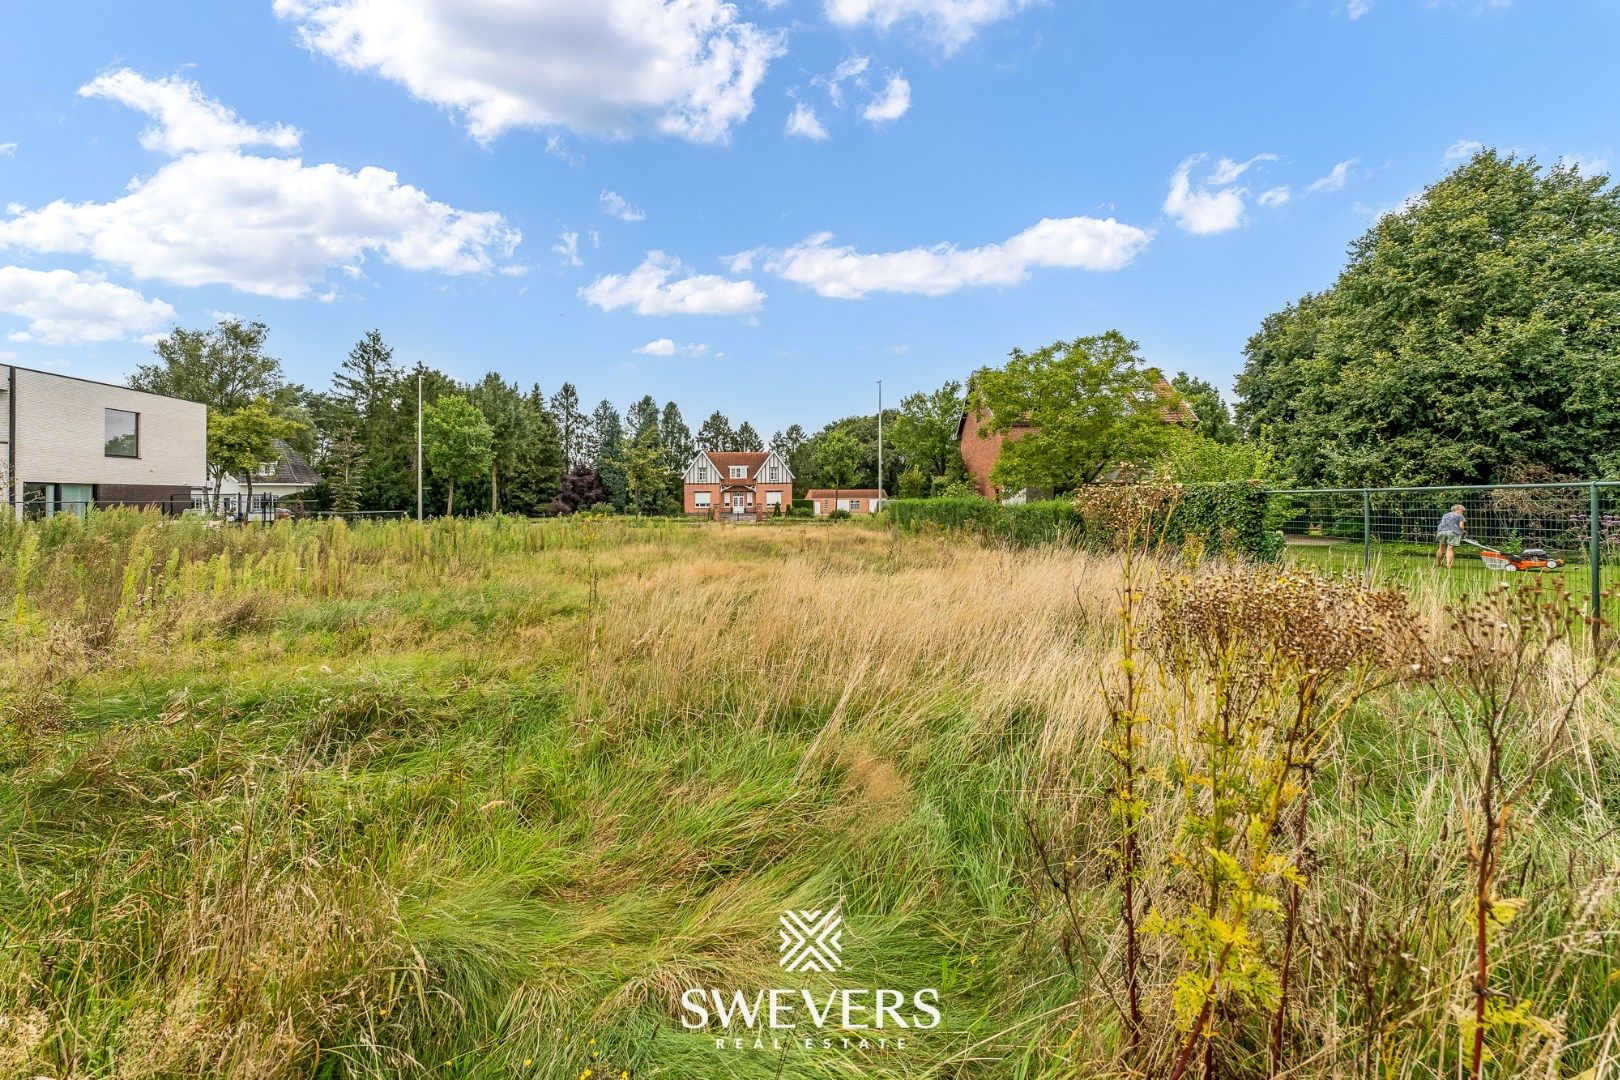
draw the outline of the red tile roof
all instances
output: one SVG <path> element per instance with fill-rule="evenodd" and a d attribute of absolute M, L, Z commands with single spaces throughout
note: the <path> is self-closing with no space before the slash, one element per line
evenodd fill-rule
<path fill-rule="evenodd" d="M 746 466 L 750 477 L 754 475 L 770 456 L 768 452 L 708 452 L 707 455 L 711 462 L 721 471 L 723 476 L 729 476 L 730 466 Z"/>

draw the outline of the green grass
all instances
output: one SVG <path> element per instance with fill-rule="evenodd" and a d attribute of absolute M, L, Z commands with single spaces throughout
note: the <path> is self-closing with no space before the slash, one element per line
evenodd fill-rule
<path fill-rule="evenodd" d="M 1002 551 L 848 525 L 804 529 L 581 521 L 211 530 L 114 513 L 0 536 L 0 597 L 7 597 L 0 695 L 0 1077 L 522 1077 L 1090 1077 L 1119 1070 L 1117 894 L 1101 847 L 1110 825 L 1095 680 L 1113 609 L 1114 567 L 1069 550 Z M 1467 932 L 1456 911 L 1467 874 L 1456 810 L 1467 789 L 1450 771 L 1461 749 L 1419 693 L 1358 711 L 1324 774 L 1309 930 L 1315 943 L 1292 1047 L 1304 1075 L 1452 1075 Z M 1582 716 L 1580 752 L 1525 818 L 1510 870 L 1538 899 L 1504 947 L 1502 984 L 1561 1017 L 1551 1072 L 1536 1070 L 1552 1041 L 1526 1040 L 1497 1075 L 1570 1075 L 1599 1061 L 1619 1003 L 1620 754 L 1611 684 L 1604 711 Z M 723 1051 L 678 1024 L 684 987 L 937 987 L 946 1023 L 895 1051 Z M 786 975 L 776 966 L 776 921 L 783 909 L 844 902 L 846 970 L 835 977 Z M 1405 1008 L 1381 1042 L 1389 1069 L 1367 1069 L 1366 984 Z M 1167 1039 L 1172 954 L 1151 945 L 1153 1038 Z M 1371 944 L 1388 939 L 1415 959 L 1394 972 Z"/>
<path fill-rule="evenodd" d="M 1401 545 L 1374 545 L 1371 561 L 1372 581 L 1410 589 L 1435 589 L 1454 599 L 1473 594 L 1504 581 L 1516 581 L 1532 575 L 1558 581 L 1575 597 L 1588 598 L 1591 592 L 1589 563 L 1577 561 L 1551 571 L 1518 572 L 1490 570 L 1479 558 L 1478 549 L 1460 546 L 1450 569 L 1435 566 L 1433 549 Z M 1336 576 L 1345 574 L 1360 577 L 1367 562 L 1361 541 L 1342 541 L 1331 544 L 1290 544 L 1285 551 L 1285 558 L 1294 564 L 1311 567 Z M 1602 567 L 1602 590 L 1620 590 L 1620 563 L 1605 563 Z M 1612 621 L 1620 611 L 1612 599 L 1605 613 Z"/>

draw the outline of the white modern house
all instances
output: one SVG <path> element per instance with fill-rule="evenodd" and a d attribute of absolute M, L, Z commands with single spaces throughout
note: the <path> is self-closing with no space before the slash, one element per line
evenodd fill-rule
<path fill-rule="evenodd" d="M 176 514 L 189 506 L 192 491 L 206 482 L 207 408 L 201 404 L 139 391 L 121 386 L 10 365 L 0 365 L 0 505 L 18 518 L 118 505 L 151 506 Z"/>

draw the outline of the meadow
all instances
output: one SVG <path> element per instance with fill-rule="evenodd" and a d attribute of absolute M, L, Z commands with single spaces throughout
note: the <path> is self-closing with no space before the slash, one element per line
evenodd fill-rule
<path fill-rule="evenodd" d="M 1446 700 L 1461 691 L 1430 663 L 1453 626 L 1450 588 L 1425 579 L 1375 599 L 1299 572 L 1043 547 L 1020 550 L 851 522 L 726 526 L 621 519 L 213 528 L 115 512 L 0 529 L 0 866 L 0 1077 L 498 1078 L 1083 1077 L 1169 1074 L 1185 1041 L 1211 933 L 1246 958 L 1211 1011 L 1202 1067 L 1214 1076 L 1432 1077 L 1468 1075 L 1475 982 L 1480 735 Z M 1579 628 L 1523 610 L 1500 628 L 1526 651 L 1500 768 L 1534 774 L 1496 840 L 1488 1077 L 1620 1077 L 1620 682 L 1611 670 L 1576 695 L 1594 660 Z M 688 987 L 936 988 L 943 1023 L 907 1034 L 907 1045 L 729 1046 L 679 1023 Z M 1332 720 L 1266 774 L 1267 734 L 1201 772 L 1199 734 L 1228 675 L 1286 702 L 1308 683 Z M 1255 843 L 1253 830 L 1207 823 L 1201 790 L 1227 791 L 1233 805 L 1267 791 L 1299 810 L 1300 850 L 1262 871 L 1221 876 L 1240 909 L 1202 904 L 1203 852 Z M 1331 630 L 1341 609 L 1365 615 L 1312 659 L 1279 639 L 1292 683 L 1266 682 L 1240 639 L 1214 677 L 1195 626 L 1237 603 L 1268 628 L 1276 596 Z M 778 916 L 843 904 L 843 971 L 792 975 L 778 968 Z M 1119 897 L 1128 879 L 1158 922 L 1127 935 Z M 1121 797 L 1121 759 L 1133 761 L 1130 799 Z"/>

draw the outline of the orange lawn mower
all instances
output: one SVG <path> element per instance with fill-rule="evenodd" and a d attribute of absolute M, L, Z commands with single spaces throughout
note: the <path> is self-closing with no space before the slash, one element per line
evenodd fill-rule
<path fill-rule="evenodd" d="M 1517 555 L 1510 554 L 1465 537 L 1462 542 L 1480 549 L 1481 560 L 1488 569 L 1503 571 L 1538 571 L 1555 570 L 1565 565 L 1565 560 L 1549 557 L 1545 549 L 1527 548 Z"/>

